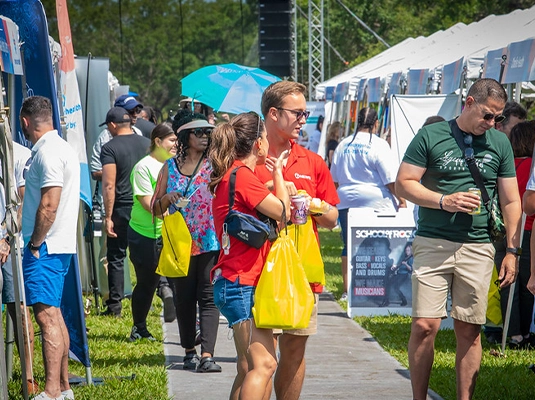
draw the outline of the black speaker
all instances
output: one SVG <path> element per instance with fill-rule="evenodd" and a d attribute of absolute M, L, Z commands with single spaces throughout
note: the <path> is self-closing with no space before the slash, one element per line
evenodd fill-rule
<path fill-rule="evenodd" d="M 259 67 L 279 77 L 288 77 L 293 75 L 293 57 L 294 33 L 292 21 L 293 15 L 292 0 L 261 0 L 259 3 Z"/>

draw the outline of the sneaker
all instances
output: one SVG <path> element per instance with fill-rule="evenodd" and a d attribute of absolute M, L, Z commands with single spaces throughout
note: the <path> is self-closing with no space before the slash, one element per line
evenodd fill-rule
<path fill-rule="evenodd" d="M 163 284 L 158 291 L 158 296 L 162 299 L 163 305 L 163 311 L 164 321 L 167 323 L 173 322 L 176 318 L 176 313 L 173 296 L 173 293 L 170 287 Z"/>
<path fill-rule="evenodd" d="M 186 370 L 196 370 L 200 362 L 200 360 L 199 356 L 195 353 L 190 353 L 192 354 L 186 354 L 186 355 L 183 360 L 183 369 Z"/>
<path fill-rule="evenodd" d="M 49 397 L 44 391 L 42 392 L 33 398 L 33 400 L 63 400 L 64 398 L 62 394 L 61 397 L 56 398 L 53 398 Z"/>
<path fill-rule="evenodd" d="M 74 400 L 74 394 L 72 390 L 73 389 L 68 389 L 70 390 L 62 391 L 62 395 L 64 400 Z"/>
<path fill-rule="evenodd" d="M 345 302 L 349 301 L 348 300 L 348 297 L 347 292 L 345 292 L 341 295 L 340 300 L 340 301 Z"/>
<path fill-rule="evenodd" d="M 133 342 L 139 339 L 146 339 L 150 341 L 156 341 L 156 340 L 149 331 L 145 328 L 143 329 L 136 326 L 133 326 L 130 336 L 129 341 Z"/>

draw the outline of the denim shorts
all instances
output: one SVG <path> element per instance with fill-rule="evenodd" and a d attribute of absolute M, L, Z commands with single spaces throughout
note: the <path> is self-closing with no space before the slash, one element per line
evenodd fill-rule
<path fill-rule="evenodd" d="M 239 277 L 234 283 L 222 277 L 220 277 L 215 280 L 213 289 L 214 295 L 214 302 L 220 311 L 227 320 L 230 328 L 237 323 L 252 319 L 252 308 L 254 304 L 254 295 L 256 287 L 253 286 L 239 285 Z"/>

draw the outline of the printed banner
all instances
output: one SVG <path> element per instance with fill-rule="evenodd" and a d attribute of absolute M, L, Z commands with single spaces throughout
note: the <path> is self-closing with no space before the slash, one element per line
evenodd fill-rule
<path fill-rule="evenodd" d="M 349 316 L 360 315 L 386 314 L 395 308 L 394 312 L 409 313 L 412 302 L 411 279 L 413 261 L 412 246 L 415 230 L 413 214 L 410 209 L 403 209 L 392 215 L 383 215 L 370 209 L 350 209 L 348 215 L 348 235 L 347 239 L 348 247 L 348 258 L 349 302 L 348 312 Z"/>
<path fill-rule="evenodd" d="M 81 179 L 80 195 L 82 200 L 91 208 L 92 194 L 90 184 L 89 172 L 85 139 L 83 121 L 83 117 L 79 91 L 74 62 L 74 54 L 72 42 L 70 25 L 66 0 L 56 0 L 56 6 L 61 48 L 60 69 L 60 85 L 62 96 L 62 104 L 66 127 L 66 139 L 75 150 L 80 161 Z"/>

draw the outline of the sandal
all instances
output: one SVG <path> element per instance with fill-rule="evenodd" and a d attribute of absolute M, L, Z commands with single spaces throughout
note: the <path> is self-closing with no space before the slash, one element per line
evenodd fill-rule
<path fill-rule="evenodd" d="M 197 367 L 196 371 L 202 373 L 221 372 L 222 370 L 221 366 L 218 365 L 212 357 L 202 357 L 199 364 Z"/>

